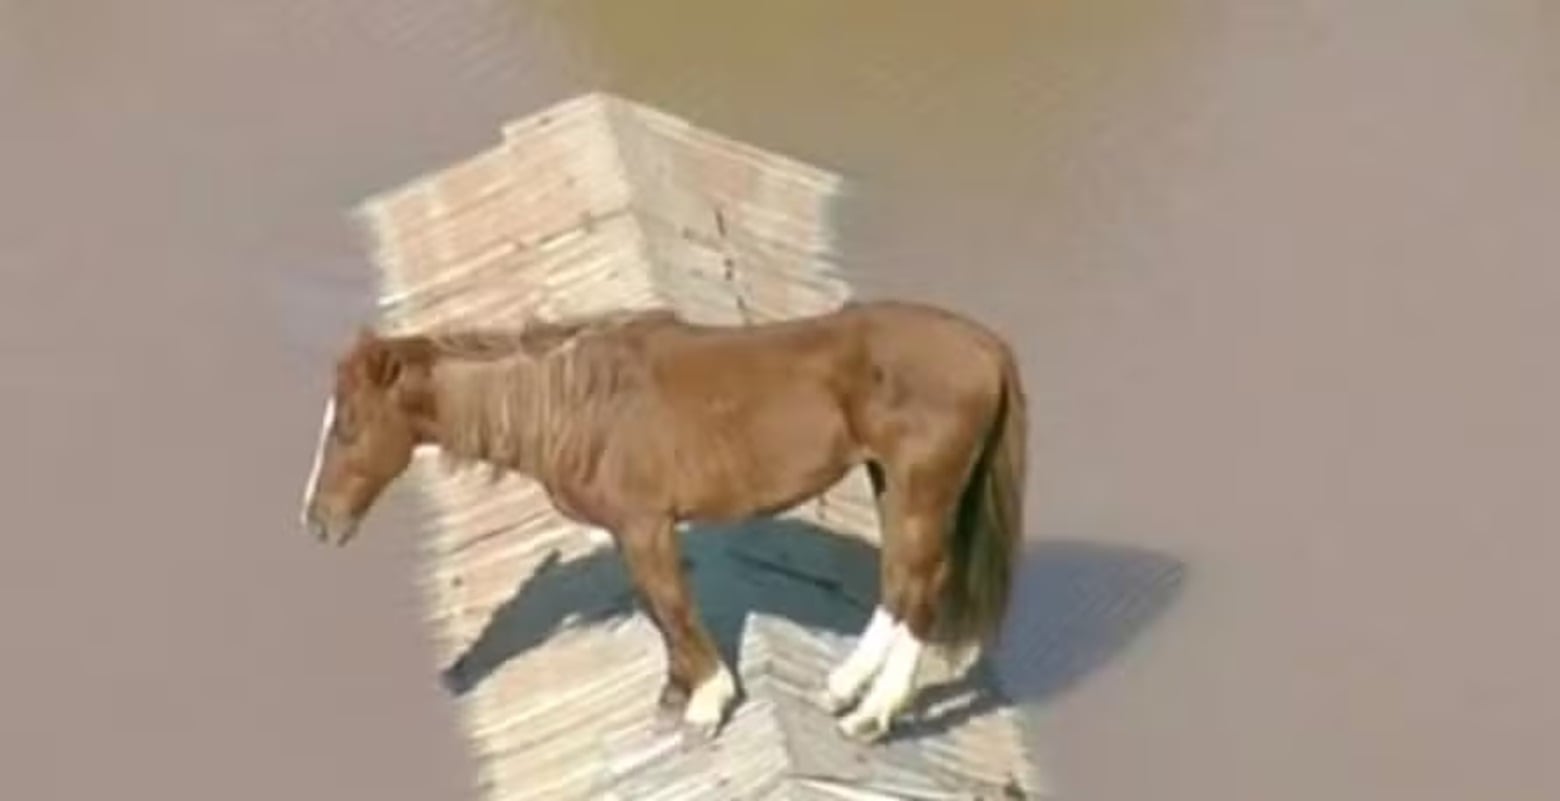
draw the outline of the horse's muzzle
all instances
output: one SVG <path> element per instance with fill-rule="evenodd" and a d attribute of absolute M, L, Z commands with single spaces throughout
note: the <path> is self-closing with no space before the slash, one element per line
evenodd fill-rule
<path fill-rule="evenodd" d="M 327 530 L 325 526 L 321 521 L 312 518 L 307 520 L 305 525 L 308 532 L 318 541 L 322 543 L 326 541 L 327 534 Z"/>
<path fill-rule="evenodd" d="M 358 526 L 357 521 L 349 519 L 332 519 L 311 510 L 305 517 L 305 527 L 309 534 L 322 544 L 333 543 L 339 547 L 343 546 L 356 535 Z"/>

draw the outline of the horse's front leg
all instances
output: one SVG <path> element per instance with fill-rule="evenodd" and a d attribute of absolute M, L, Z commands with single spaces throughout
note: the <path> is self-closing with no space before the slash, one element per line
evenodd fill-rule
<path fill-rule="evenodd" d="M 667 661 L 668 679 L 659 699 L 662 708 L 686 701 L 683 710 L 683 722 L 689 729 L 706 738 L 715 737 L 736 695 L 736 686 L 731 673 L 721 659 L 692 599 L 681 562 L 679 545 L 673 521 L 665 519 L 643 521 L 619 528 L 616 538 L 637 589 L 662 635 Z"/>

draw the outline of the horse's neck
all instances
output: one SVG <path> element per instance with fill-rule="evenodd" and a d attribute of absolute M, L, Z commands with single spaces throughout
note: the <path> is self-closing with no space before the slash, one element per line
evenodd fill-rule
<path fill-rule="evenodd" d="M 471 359 L 451 357 L 436 364 L 433 371 L 437 420 L 433 427 L 435 443 L 456 462 L 477 462 L 535 477 L 543 468 L 542 457 L 547 451 L 547 430 L 538 423 L 538 412 L 545 408 L 545 398 L 538 396 L 537 389 L 545 389 L 545 382 L 517 379 L 516 372 L 530 369 L 510 359 Z"/>
<path fill-rule="evenodd" d="M 640 366 L 625 349 L 568 340 L 539 355 L 520 353 L 500 358 L 447 357 L 434 366 L 440 446 L 456 461 L 481 461 L 551 483 L 587 468 L 622 420 L 623 411 L 641 383 Z"/>

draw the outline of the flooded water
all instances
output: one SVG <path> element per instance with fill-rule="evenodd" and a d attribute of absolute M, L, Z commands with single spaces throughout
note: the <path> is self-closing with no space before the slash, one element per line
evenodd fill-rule
<path fill-rule="evenodd" d="M 469 771 L 417 617 L 411 528 L 395 514 L 351 552 L 320 551 L 293 524 L 333 345 L 367 312 L 372 273 L 345 209 L 366 196 L 489 145 L 500 123 L 587 88 L 605 88 L 845 174 L 842 252 L 863 294 L 930 298 L 981 316 L 1012 338 L 1028 373 L 1034 418 L 1030 561 L 1001 666 L 1025 702 L 1037 751 L 1062 797 L 1077 799 L 1537 798 L 1560 789 L 1560 697 L 1546 683 L 1560 668 L 1560 597 L 1548 575 L 1557 562 L 1560 376 L 1552 362 L 1560 324 L 1558 17 L 1542 0 L 1486 2 L 990 2 L 962 17 L 892 2 L 779 4 L 548 2 L 0 2 L 0 318 L 8 523 L 0 544 L 0 624 L 8 637 L 0 694 L 0 795 L 9 798 L 463 798 Z"/>

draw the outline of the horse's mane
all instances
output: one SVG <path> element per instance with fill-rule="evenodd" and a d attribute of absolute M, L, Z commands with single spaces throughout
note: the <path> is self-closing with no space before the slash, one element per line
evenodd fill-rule
<path fill-rule="evenodd" d="M 583 314 L 546 320 L 533 318 L 518 326 L 436 329 L 426 334 L 427 339 L 440 354 L 466 359 L 488 360 L 513 355 L 517 351 L 542 355 L 583 335 L 618 328 L 635 321 L 668 319 L 672 313 L 664 310 L 616 310 L 603 313 Z"/>
<path fill-rule="evenodd" d="M 492 462 L 496 473 L 506 467 L 530 473 L 578 468 L 593 457 L 628 404 L 640 396 L 646 383 L 634 324 L 671 320 L 669 311 L 617 312 L 527 323 L 521 327 L 449 330 L 430 333 L 427 338 L 438 357 L 440 375 L 436 383 L 444 454 L 451 467 L 478 461 Z"/>

